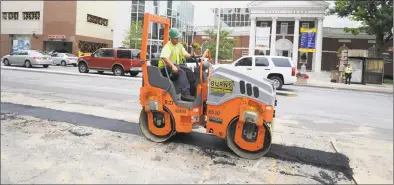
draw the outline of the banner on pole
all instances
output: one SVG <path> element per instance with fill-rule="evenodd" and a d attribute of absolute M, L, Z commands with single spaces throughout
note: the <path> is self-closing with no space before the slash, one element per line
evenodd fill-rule
<path fill-rule="evenodd" d="M 269 50 L 270 48 L 270 27 L 256 27 L 256 44 L 255 48 L 261 50 Z"/>
<path fill-rule="evenodd" d="M 300 30 L 301 34 L 301 38 L 299 51 L 302 52 L 315 52 L 315 46 L 316 32 L 316 28 L 310 28 L 312 29 L 305 28 L 301 28 Z"/>

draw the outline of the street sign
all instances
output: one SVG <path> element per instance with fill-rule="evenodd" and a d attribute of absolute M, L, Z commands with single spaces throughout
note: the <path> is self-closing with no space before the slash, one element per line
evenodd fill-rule
<path fill-rule="evenodd" d="M 309 29 L 307 28 L 301 28 L 300 33 L 301 31 L 301 38 L 300 47 L 299 51 L 302 52 L 315 52 L 315 48 L 316 32 L 316 28 Z"/>

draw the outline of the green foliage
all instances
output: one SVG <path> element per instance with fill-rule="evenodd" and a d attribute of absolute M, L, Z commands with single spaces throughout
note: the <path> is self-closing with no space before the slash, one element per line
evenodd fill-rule
<path fill-rule="evenodd" d="M 139 22 L 132 22 L 132 23 L 129 30 L 126 30 L 125 36 L 123 42 L 122 40 L 122 45 L 126 47 L 138 49 L 140 49 L 141 45 L 141 42 L 143 25 L 142 21 L 137 21 Z"/>
<path fill-rule="evenodd" d="M 232 59 L 234 44 L 235 46 L 235 40 L 231 38 L 230 37 L 230 32 L 224 29 L 220 28 L 219 35 L 219 46 L 218 59 L 221 60 L 227 60 Z M 213 28 L 204 31 L 208 36 L 209 37 L 208 42 L 206 45 L 204 43 L 204 49 L 209 49 L 211 54 L 212 58 L 216 58 L 216 45 L 217 33 L 217 29 Z"/>
<path fill-rule="evenodd" d="M 358 28 L 345 28 L 344 31 L 352 33 L 353 35 L 357 35 L 361 32 L 364 32 L 370 35 L 376 35 L 376 48 L 377 54 L 380 54 L 381 46 L 388 42 L 393 38 L 393 34 L 391 30 L 393 26 L 393 0 L 372 0 L 368 1 L 356 0 L 336 0 L 335 7 L 329 9 L 328 14 L 331 15 L 335 14 L 339 17 L 348 17 L 352 20 L 361 22 L 361 26 Z"/>
<path fill-rule="evenodd" d="M 199 43 L 198 42 L 194 42 L 193 44 L 192 42 L 192 47 L 195 49 L 200 49 L 201 47 Z"/>
<path fill-rule="evenodd" d="M 180 45 L 181 43 L 186 50 L 187 50 L 187 43 L 183 42 L 180 42 Z"/>

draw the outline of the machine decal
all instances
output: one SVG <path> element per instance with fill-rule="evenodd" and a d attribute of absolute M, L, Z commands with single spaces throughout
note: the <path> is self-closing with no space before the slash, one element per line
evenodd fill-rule
<path fill-rule="evenodd" d="M 208 114 L 212 115 L 216 115 L 219 116 L 220 115 L 220 111 L 214 110 L 208 110 Z"/>
<path fill-rule="evenodd" d="M 222 124 L 223 120 L 220 118 L 213 117 L 209 117 L 208 119 L 210 122 L 219 123 L 217 124 Z"/>
<path fill-rule="evenodd" d="M 210 88 L 211 92 L 223 93 L 232 94 L 234 85 L 234 81 L 232 80 L 223 79 L 217 78 L 211 78 L 210 84 Z"/>
<path fill-rule="evenodd" d="M 178 113 L 186 113 L 186 110 L 180 109 L 176 109 L 175 112 Z"/>
<path fill-rule="evenodd" d="M 164 101 L 165 105 L 173 105 L 174 102 L 170 100 L 166 100 Z"/>

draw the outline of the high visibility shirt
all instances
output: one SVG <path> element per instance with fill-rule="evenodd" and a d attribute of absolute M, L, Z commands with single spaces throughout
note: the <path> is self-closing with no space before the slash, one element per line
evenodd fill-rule
<path fill-rule="evenodd" d="M 183 57 L 187 55 L 188 53 L 185 49 L 182 44 L 178 43 L 177 45 L 174 45 L 170 42 L 168 42 L 163 48 L 161 52 L 160 58 L 165 58 L 169 59 L 173 64 L 183 64 Z M 160 60 L 158 66 L 160 68 L 164 67 L 165 65 L 164 61 L 161 59 Z"/>
<path fill-rule="evenodd" d="M 345 68 L 345 73 L 347 74 L 352 73 L 352 67 L 348 66 Z"/>

